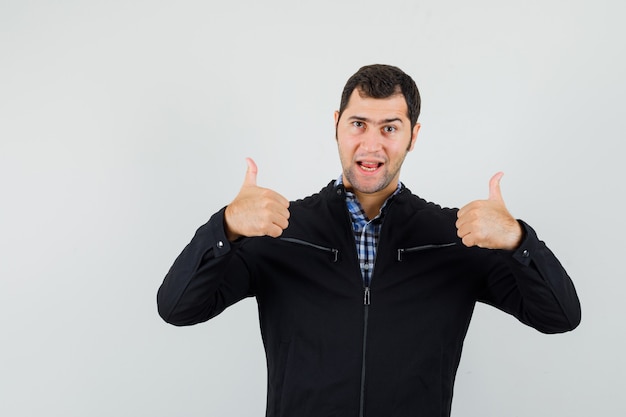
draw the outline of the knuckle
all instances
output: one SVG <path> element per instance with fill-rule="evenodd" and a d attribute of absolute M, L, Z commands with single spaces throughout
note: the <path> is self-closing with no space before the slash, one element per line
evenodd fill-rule
<path fill-rule="evenodd" d="M 271 201 L 265 198 L 263 198 L 259 200 L 259 208 L 265 211 L 269 210 L 271 206 Z"/>

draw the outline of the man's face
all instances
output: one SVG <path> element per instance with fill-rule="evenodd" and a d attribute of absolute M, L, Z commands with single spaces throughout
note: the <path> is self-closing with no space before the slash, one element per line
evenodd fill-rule
<path fill-rule="evenodd" d="M 396 188 L 402 164 L 408 151 L 413 149 L 420 125 L 418 124 L 412 129 L 407 113 L 407 107 L 404 97 L 401 93 L 382 99 L 378 99 L 360 96 L 356 88 L 351 95 L 350 99 L 340 118 L 339 113 L 335 112 L 336 135 L 339 153 L 343 171 L 343 181 L 346 187 L 358 194 L 391 194 Z"/>

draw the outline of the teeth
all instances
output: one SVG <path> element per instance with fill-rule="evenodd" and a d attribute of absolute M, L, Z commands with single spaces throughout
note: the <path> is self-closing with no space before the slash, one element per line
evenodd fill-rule
<path fill-rule="evenodd" d="M 360 163 L 361 168 L 366 171 L 370 172 L 374 171 L 378 168 L 378 164 L 376 163 L 372 164 L 371 162 L 370 164 Z"/>

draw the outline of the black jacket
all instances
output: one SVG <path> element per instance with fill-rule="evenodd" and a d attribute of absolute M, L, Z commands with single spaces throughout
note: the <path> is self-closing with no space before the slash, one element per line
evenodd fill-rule
<path fill-rule="evenodd" d="M 541 332 L 554 333 L 572 330 L 580 322 L 580 307 L 573 284 L 559 262 L 524 222 L 525 237 L 519 249 L 513 252 L 465 247 L 455 233 L 456 210 L 443 208 L 418 198 L 405 188 L 391 200 L 382 228 L 370 288 L 364 288 L 343 189 L 331 183 L 319 193 L 290 205 L 290 225 L 280 238 L 246 238 L 232 244 L 227 241 L 223 226 L 223 210 L 215 214 L 196 234 L 174 263 L 158 292 L 158 309 L 164 320 L 175 325 L 190 325 L 208 320 L 248 295 L 257 297 L 261 330 L 267 357 L 268 375 L 267 417 L 307 417 L 365 417 L 449 416 L 454 382 L 463 343 L 476 301 L 482 301 L 509 313 Z"/>

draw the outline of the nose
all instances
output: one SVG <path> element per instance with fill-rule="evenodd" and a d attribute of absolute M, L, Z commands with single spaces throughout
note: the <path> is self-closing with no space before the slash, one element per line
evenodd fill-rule
<path fill-rule="evenodd" d="M 370 129 L 365 132 L 362 136 L 360 147 L 364 150 L 368 152 L 376 152 L 382 149 L 382 134 L 375 129 Z"/>

